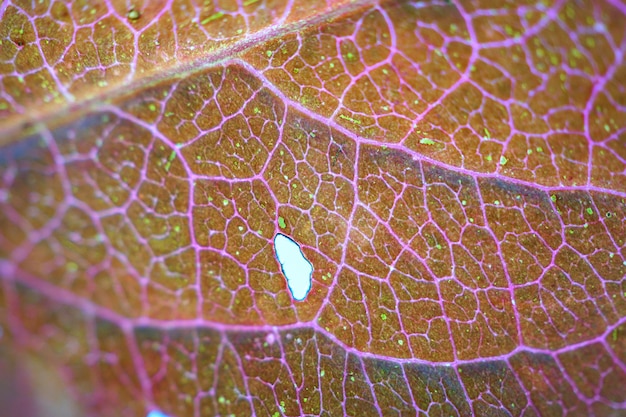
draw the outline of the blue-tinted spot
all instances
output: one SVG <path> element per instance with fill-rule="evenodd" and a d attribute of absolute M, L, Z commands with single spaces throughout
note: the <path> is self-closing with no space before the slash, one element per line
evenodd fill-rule
<path fill-rule="evenodd" d="M 169 417 L 169 416 L 161 412 L 162 411 L 153 410 L 148 413 L 147 417 Z"/>

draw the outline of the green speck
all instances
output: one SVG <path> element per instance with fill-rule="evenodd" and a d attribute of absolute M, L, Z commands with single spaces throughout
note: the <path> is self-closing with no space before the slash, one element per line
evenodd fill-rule
<path fill-rule="evenodd" d="M 606 132 L 610 132 L 610 126 L 608 124 L 604 124 L 604 129 Z"/>
<path fill-rule="evenodd" d="M 272 51 L 268 50 L 266 52 L 267 57 L 271 57 L 272 55 Z"/>
<path fill-rule="evenodd" d="M 217 12 L 201 21 L 201 24 L 204 25 L 210 22 L 218 19 L 224 16 L 224 13 L 222 12 Z"/>
<path fill-rule="evenodd" d="M 530 155 L 534 152 L 533 151 L 532 149 L 528 149 L 527 152 L 528 155 Z"/>
<path fill-rule="evenodd" d="M 322 377 L 324 377 L 325 374 L 325 370 L 321 370 L 320 375 Z"/>
<path fill-rule="evenodd" d="M 424 138 L 419 140 L 420 144 L 429 145 L 434 145 L 435 143 L 432 139 L 428 138 Z"/>
<path fill-rule="evenodd" d="M 592 215 L 593 215 L 594 212 L 592 208 L 588 207 L 586 210 L 587 214 Z"/>
<path fill-rule="evenodd" d="M 484 128 L 484 132 L 485 134 L 484 138 L 489 139 L 491 139 L 490 133 L 488 129 L 486 128 Z"/>
<path fill-rule="evenodd" d="M 400 346 L 403 346 L 404 342 L 401 338 L 400 340 L 399 338 L 398 343 Z"/>
<path fill-rule="evenodd" d="M 219 404 L 224 404 L 225 402 L 225 398 L 222 396 L 221 395 L 218 399 Z"/>
<path fill-rule="evenodd" d="M 222 202 L 224 206 L 227 206 L 229 203 L 230 202 L 226 199 L 222 199 L 224 200 Z"/>
<path fill-rule="evenodd" d="M 467 205 L 467 201 L 466 200 L 462 200 L 462 202 L 461 202 L 463 206 L 466 206 Z"/>
<path fill-rule="evenodd" d="M 345 56 L 347 60 L 353 60 L 355 59 L 355 55 L 352 52 L 348 52 Z"/>
<path fill-rule="evenodd" d="M 538 153 L 542 153 L 543 151 L 542 147 L 537 147 L 536 150 Z"/>
<path fill-rule="evenodd" d="M 5 102 L 0 102 L 0 110 L 4 110 L 8 109 L 8 104 Z"/>
<path fill-rule="evenodd" d="M 490 154 L 486 156 L 486 160 L 490 162 L 493 160 L 491 159 L 493 159 L 491 154 Z"/>
<path fill-rule="evenodd" d="M 156 105 L 151 103 L 148 107 L 149 107 L 149 110 L 153 112 L 156 111 Z"/>
<path fill-rule="evenodd" d="M 181 227 L 177 225 L 174 227 L 174 231 L 177 233 L 179 233 L 181 231 Z"/>
<path fill-rule="evenodd" d="M 499 200 L 495 200 L 494 203 L 495 205 L 499 205 L 500 203 L 500 201 Z"/>
<path fill-rule="evenodd" d="M 439 244 L 437 244 L 435 245 L 436 249 L 441 250 L 442 248 L 443 247 Z"/>
<path fill-rule="evenodd" d="M 69 272 L 76 272 L 78 269 L 78 265 L 74 262 L 68 262 L 66 265 L 66 270 Z"/>
<path fill-rule="evenodd" d="M 508 161 L 508 159 L 504 156 L 502 155 L 500 158 L 500 165 L 505 166 Z"/>
<path fill-rule="evenodd" d="M 176 151 L 174 150 L 172 150 L 168 158 L 168 162 L 169 160 L 170 162 L 174 160 L 176 156 Z"/>
<path fill-rule="evenodd" d="M 164 168 L 166 172 L 168 172 L 171 166 L 171 162 L 168 161 L 165 165 Z"/>
<path fill-rule="evenodd" d="M 380 316 L 383 321 L 386 321 L 387 319 L 387 315 L 384 313 L 383 312 Z"/>
<path fill-rule="evenodd" d="M 556 195 L 551 195 L 550 198 L 553 203 L 556 203 L 557 199 Z"/>
<path fill-rule="evenodd" d="M 360 121 L 352 118 L 348 116 L 341 114 L 339 117 L 342 119 L 347 120 L 355 124 L 360 125 L 361 123 Z"/>
<path fill-rule="evenodd" d="M 280 414 L 277 410 L 275 413 L 274 411 L 273 417 L 280 417 Z"/>
<path fill-rule="evenodd" d="M 140 15 L 140 14 L 137 10 L 133 9 L 132 9 L 128 12 L 127 16 L 129 20 L 135 20 L 139 19 Z"/>
<path fill-rule="evenodd" d="M 617 329 L 618 328 L 614 329 L 612 333 L 612 336 L 614 343 L 617 339 L 618 333 Z"/>
<path fill-rule="evenodd" d="M 260 0 L 248 0 L 243 3 L 244 6 L 248 6 L 253 4 L 259 1 Z"/>
<path fill-rule="evenodd" d="M 283 217 L 279 217 L 278 219 L 278 223 L 280 228 L 283 229 L 286 227 L 286 223 Z"/>

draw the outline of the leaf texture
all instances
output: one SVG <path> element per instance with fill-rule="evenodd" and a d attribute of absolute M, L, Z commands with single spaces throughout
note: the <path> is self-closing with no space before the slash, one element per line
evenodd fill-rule
<path fill-rule="evenodd" d="M 626 5 L 619 1 L 309 1 L 249 0 L 236 2 L 156 1 L 65 2 L 11 0 L 0 4 L 0 367 L 9 415 L 143 416 L 155 409 L 173 416 L 413 416 L 626 416 Z M 304 302 L 293 301 L 271 244 L 278 232 L 295 239 L 314 268 L 312 288 Z"/>

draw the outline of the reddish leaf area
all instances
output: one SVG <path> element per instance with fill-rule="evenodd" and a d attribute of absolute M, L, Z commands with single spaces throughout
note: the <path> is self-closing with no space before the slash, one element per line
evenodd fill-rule
<path fill-rule="evenodd" d="M 618 0 L 534 2 L 470 1 L 228 1 L 64 2 L 14 0 L 0 4 L 0 400 L 9 416 L 142 416 L 159 409 L 173 417 L 226 415 L 247 416 L 360 415 L 497 416 L 626 415 L 626 6 Z M 314 268 L 312 290 L 303 302 L 292 300 L 271 241 L 279 231 L 297 241 Z"/>

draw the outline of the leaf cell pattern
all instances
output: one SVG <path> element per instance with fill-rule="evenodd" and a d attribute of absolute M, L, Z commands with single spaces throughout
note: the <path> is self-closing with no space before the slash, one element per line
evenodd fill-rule
<path fill-rule="evenodd" d="M 55 394 L 60 406 L 43 402 L 47 415 L 140 416 L 157 409 L 173 416 L 429 415 L 488 416 L 626 415 L 626 25 L 626 6 L 618 0 L 533 2 L 397 1 L 370 2 L 253 0 L 236 2 L 148 1 L 130 7 L 124 2 L 14 1 L 0 4 L 0 341 L 0 369 L 16 381 L 26 373 L 24 390 L 41 402 Z M 292 300 L 271 244 L 277 232 L 294 238 L 314 267 L 312 290 L 303 303 Z"/>

